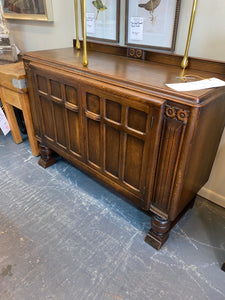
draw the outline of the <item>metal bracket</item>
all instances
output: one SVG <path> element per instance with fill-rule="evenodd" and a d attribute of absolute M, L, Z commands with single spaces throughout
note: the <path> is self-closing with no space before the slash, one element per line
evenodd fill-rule
<path fill-rule="evenodd" d="M 22 79 L 18 80 L 19 79 L 12 78 L 12 83 L 15 88 L 22 89 L 27 88 L 27 81 L 26 79 Z"/>

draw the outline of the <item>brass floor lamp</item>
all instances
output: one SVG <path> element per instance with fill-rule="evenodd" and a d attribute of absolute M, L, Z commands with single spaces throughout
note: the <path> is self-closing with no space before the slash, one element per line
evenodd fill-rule
<path fill-rule="evenodd" d="M 182 77 L 183 79 L 185 70 L 188 65 L 188 55 L 190 44 L 191 39 L 192 35 L 193 27 L 196 14 L 198 2 L 198 0 L 194 0 L 193 3 L 191 16 L 190 21 L 188 35 L 186 45 L 186 47 L 183 59 L 181 63 L 182 71 L 181 79 Z"/>
<path fill-rule="evenodd" d="M 86 66 L 88 65 L 87 51 L 87 47 L 86 34 L 87 36 L 86 27 L 86 0 L 81 0 L 82 22 L 83 41 L 83 65 Z M 76 29 L 76 49 L 79 50 L 80 50 L 79 31 L 78 11 L 78 0 L 74 0 L 75 15 Z"/>

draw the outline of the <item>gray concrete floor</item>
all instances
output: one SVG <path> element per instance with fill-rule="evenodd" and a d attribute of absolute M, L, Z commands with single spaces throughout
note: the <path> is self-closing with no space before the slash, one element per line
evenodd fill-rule
<path fill-rule="evenodd" d="M 220 269 L 225 257 L 225 209 L 215 205 L 204 199 L 198 197 L 193 209 L 186 214 L 173 229 L 166 244 L 160 251 L 156 251 L 144 242 L 144 238 L 150 227 L 150 217 L 127 202 L 121 197 L 102 186 L 59 157 L 57 164 L 45 170 L 37 164 L 38 158 L 32 156 L 27 138 L 21 145 L 14 144 L 10 134 L 5 137 L 0 133 L 0 299 L 21 300 L 41 299 L 92 300 L 108 300 L 183 299 L 225 299 L 225 273 Z"/>

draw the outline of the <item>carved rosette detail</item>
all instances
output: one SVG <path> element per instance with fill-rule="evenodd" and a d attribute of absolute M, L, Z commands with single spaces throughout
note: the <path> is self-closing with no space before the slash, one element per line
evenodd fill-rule
<path fill-rule="evenodd" d="M 172 107 L 166 107 L 166 116 L 171 118 L 175 118 L 176 116 L 176 110 Z"/>
<path fill-rule="evenodd" d="M 185 110 L 180 109 L 173 107 L 170 106 L 166 106 L 165 113 L 166 116 L 173 119 L 176 119 L 186 124 L 189 116 L 189 112 Z"/>
<path fill-rule="evenodd" d="M 177 113 L 177 116 L 178 120 L 185 122 L 187 122 L 188 116 L 188 115 L 187 111 L 181 110 L 180 109 Z"/>
<path fill-rule="evenodd" d="M 136 56 L 137 58 L 141 58 L 142 56 L 143 51 L 139 49 L 137 50 L 136 51 Z"/>
<path fill-rule="evenodd" d="M 142 49 L 128 48 L 127 51 L 127 56 L 130 57 L 138 59 L 143 59 L 144 61 L 146 54 L 147 53 L 143 50 Z"/>
<path fill-rule="evenodd" d="M 129 56 L 133 57 L 134 55 L 135 57 L 135 49 L 131 48 L 133 49 L 129 49 Z"/>

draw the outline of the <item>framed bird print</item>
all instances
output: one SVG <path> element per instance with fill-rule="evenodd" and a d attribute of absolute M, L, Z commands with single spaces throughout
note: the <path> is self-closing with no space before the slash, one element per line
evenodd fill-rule
<path fill-rule="evenodd" d="M 96 1 L 90 0 L 86 0 L 86 16 L 87 38 L 89 40 L 100 40 L 105 42 L 118 43 L 119 39 L 119 28 L 120 0 L 94 0 Z"/>
<path fill-rule="evenodd" d="M 175 45 L 178 22 L 180 7 L 180 0 L 126 0 L 126 17 L 125 44 L 136 47 L 153 49 L 160 50 L 170 51 L 174 51 Z"/>

